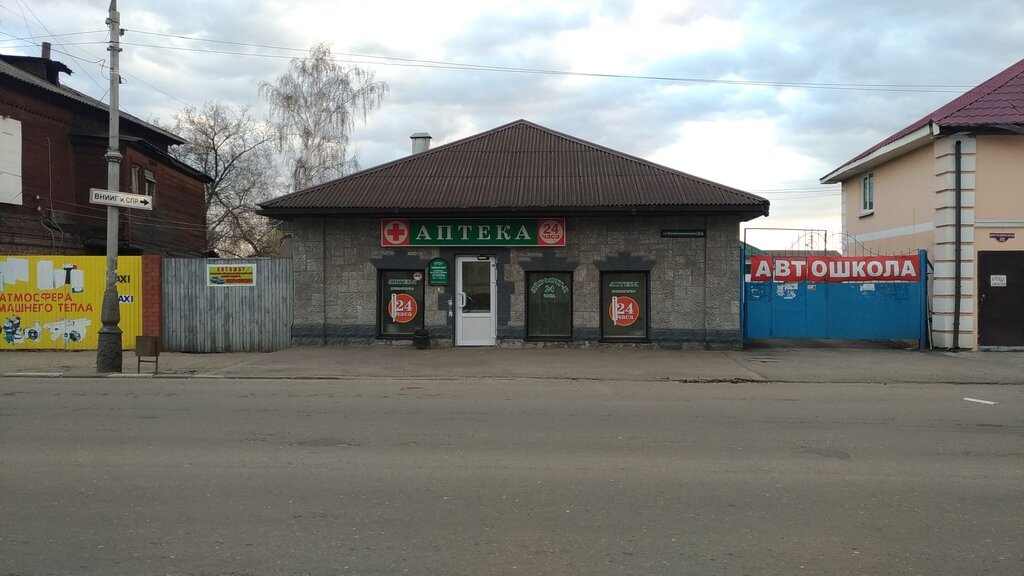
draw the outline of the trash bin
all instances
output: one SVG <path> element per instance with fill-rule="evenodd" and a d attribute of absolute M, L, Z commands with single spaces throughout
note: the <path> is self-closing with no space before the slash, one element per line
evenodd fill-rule
<path fill-rule="evenodd" d="M 427 349 L 429 346 L 429 332 L 424 329 L 418 329 L 414 331 L 413 338 L 413 343 L 416 349 Z"/>

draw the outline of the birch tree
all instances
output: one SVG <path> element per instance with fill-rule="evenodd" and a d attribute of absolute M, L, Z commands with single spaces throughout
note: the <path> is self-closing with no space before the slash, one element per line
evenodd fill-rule
<path fill-rule="evenodd" d="M 328 44 L 319 42 L 311 48 L 308 57 L 292 60 L 288 71 L 273 83 L 261 82 L 258 90 L 270 105 L 269 119 L 277 132 L 277 142 L 288 163 L 292 190 L 298 190 L 342 176 L 358 168 L 355 154 L 350 155 L 350 136 L 358 117 L 365 121 L 368 114 L 379 107 L 389 92 L 388 83 L 375 80 L 373 72 L 335 61 Z"/>

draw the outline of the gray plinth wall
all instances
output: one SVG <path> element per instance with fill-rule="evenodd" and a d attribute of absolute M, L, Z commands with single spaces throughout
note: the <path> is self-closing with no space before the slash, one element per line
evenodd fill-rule
<path fill-rule="evenodd" d="M 293 344 L 370 343 L 378 340 L 378 269 L 426 269 L 431 258 L 445 257 L 454 270 L 455 255 L 489 254 L 496 256 L 498 267 L 498 341 L 503 346 L 522 345 L 525 335 L 525 271 L 573 271 L 573 341 L 568 345 L 587 346 L 600 341 L 600 275 L 602 271 L 645 271 L 649 272 L 650 343 L 665 347 L 738 345 L 740 338 L 740 312 L 738 216 L 643 216 L 566 217 L 567 239 L 566 247 L 386 248 L 380 246 L 380 218 L 300 218 L 284 224 L 293 237 L 294 297 Z M 446 287 L 426 286 L 424 320 L 437 345 L 451 345 L 454 327 L 449 302 L 454 298 L 452 282 Z M 661 238 L 662 230 L 706 230 L 705 238 Z"/>

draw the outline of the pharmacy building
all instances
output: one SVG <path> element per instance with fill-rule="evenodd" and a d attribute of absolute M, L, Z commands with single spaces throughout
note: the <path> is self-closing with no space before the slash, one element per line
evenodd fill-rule
<path fill-rule="evenodd" d="M 294 274 L 292 342 L 297 345 L 390 342 L 432 346 L 483 346 L 645 344 L 666 347 L 731 347 L 740 344 L 740 223 L 768 215 L 769 203 L 764 198 L 659 165 L 525 121 L 521 120 L 431 149 L 427 134 L 413 134 L 412 155 L 262 203 L 259 213 L 280 222 L 278 228 L 288 234 Z"/>

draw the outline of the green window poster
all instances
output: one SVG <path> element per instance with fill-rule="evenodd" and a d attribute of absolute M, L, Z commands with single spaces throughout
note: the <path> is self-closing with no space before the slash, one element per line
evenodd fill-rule
<path fill-rule="evenodd" d="M 602 339 L 612 341 L 646 341 L 648 337 L 648 312 L 647 291 L 648 285 L 647 272 L 606 272 L 601 274 L 601 313 Z"/>
<path fill-rule="evenodd" d="M 572 340 L 572 272 L 528 272 L 526 277 L 527 287 L 527 338 L 539 340 Z"/>
<path fill-rule="evenodd" d="M 379 304 L 380 332 L 382 337 L 411 337 L 415 330 L 424 328 L 424 283 L 423 272 L 419 270 L 402 270 L 398 271 L 380 271 L 380 299 Z"/>
<path fill-rule="evenodd" d="M 447 260 L 440 258 L 435 258 L 430 261 L 429 266 L 429 285 L 434 286 L 447 286 L 449 282 L 449 268 Z"/>

